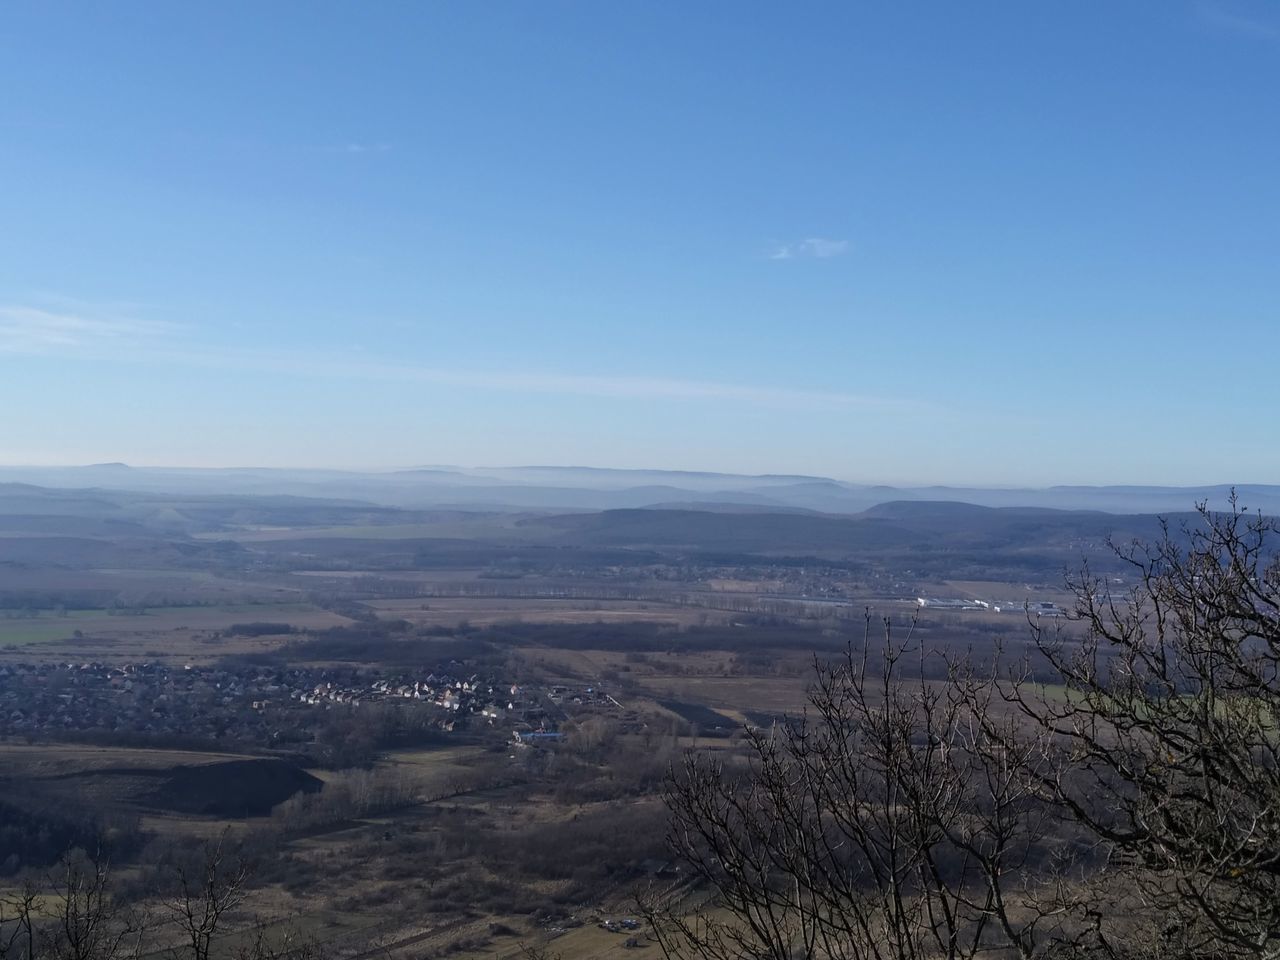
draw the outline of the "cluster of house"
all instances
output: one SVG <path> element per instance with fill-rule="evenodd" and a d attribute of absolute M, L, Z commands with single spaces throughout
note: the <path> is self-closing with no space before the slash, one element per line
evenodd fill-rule
<path fill-rule="evenodd" d="M 571 705 L 576 707 L 589 706 L 611 706 L 620 707 L 621 705 L 616 699 L 603 690 L 593 687 L 573 687 L 562 685 L 553 685 L 547 692 L 547 699 L 558 706 Z"/>
<path fill-rule="evenodd" d="M 334 703 L 358 706 L 363 702 L 382 700 L 423 702 L 451 712 L 477 713 L 496 719 L 517 708 L 517 702 L 522 702 L 521 688 L 513 684 L 507 689 L 494 686 L 492 682 L 483 682 L 475 675 L 462 679 L 432 673 L 420 679 L 392 678 L 378 678 L 369 682 L 356 680 L 346 683 L 332 679 L 323 679 L 309 689 L 296 689 L 289 691 L 289 699 L 308 705 L 326 705 Z M 262 704 L 262 709 L 271 706 L 268 700 Z"/>
<path fill-rule="evenodd" d="M 464 717 L 494 724 L 510 718 L 539 720 L 543 714 L 520 687 L 440 672 L 420 677 L 387 676 L 371 668 L 343 669 L 311 667 L 206 666 L 192 665 L 176 667 L 160 662 L 128 664 L 11 662 L 0 665 L 0 735 L 44 732 L 89 731 L 174 735 L 266 743 L 301 737 L 318 716 L 310 707 L 358 706 L 362 702 L 395 702 L 438 711 L 440 726 L 450 729 Z"/>
<path fill-rule="evenodd" d="M 1047 601 L 992 601 L 970 598 L 916 597 L 918 607 L 942 610 L 984 610 L 999 613 L 1030 613 L 1036 616 L 1058 617 L 1065 615 L 1065 611 L 1055 603 Z"/>

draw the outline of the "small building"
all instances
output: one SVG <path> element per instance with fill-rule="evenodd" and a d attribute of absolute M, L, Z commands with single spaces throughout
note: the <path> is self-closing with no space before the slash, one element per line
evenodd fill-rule
<path fill-rule="evenodd" d="M 558 731 L 514 731 L 514 743 L 521 746 L 549 745 L 559 743 L 562 739 L 562 734 Z"/>

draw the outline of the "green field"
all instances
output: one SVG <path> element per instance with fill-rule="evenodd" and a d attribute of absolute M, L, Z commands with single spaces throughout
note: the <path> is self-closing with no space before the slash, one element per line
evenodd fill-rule
<path fill-rule="evenodd" d="M 74 629 L 83 629 L 76 625 L 76 621 L 66 618 L 48 619 L 8 619 L 0 620 L 0 646 L 14 646 L 60 640 L 71 637 Z"/>
<path fill-rule="evenodd" d="M 109 635 L 179 629 L 218 630 L 237 622 L 253 621 L 284 622 L 303 627 L 329 626 L 344 619 L 306 603 L 249 603 L 153 607 L 139 613 L 133 611 L 113 613 L 100 609 L 69 610 L 57 613 L 43 612 L 33 616 L 0 616 L 0 647 L 56 641 L 71 638 L 77 629 L 86 635 L 99 634 Z"/>

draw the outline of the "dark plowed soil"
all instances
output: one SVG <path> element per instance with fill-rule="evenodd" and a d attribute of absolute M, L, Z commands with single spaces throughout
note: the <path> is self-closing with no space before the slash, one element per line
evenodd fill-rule
<path fill-rule="evenodd" d="M 195 766 L 180 766 L 165 774 L 162 784 L 143 799 L 150 805 L 182 813 L 228 817 L 265 816 L 278 804 L 300 792 L 317 792 L 323 787 L 322 781 L 295 766 L 277 759 L 253 759 L 232 761 Z"/>

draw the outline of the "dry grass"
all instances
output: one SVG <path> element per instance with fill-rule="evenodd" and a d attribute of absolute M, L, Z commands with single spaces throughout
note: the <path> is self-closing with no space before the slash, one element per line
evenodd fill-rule
<path fill-rule="evenodd" d="M 644 688 L 657 698 L 670 698 L 704 705 L 720 711 L 738 712 L 745 708 L 755 711 L 797 713 L 805 707 L 808 678 L 732 676 L 653 676 L 638 678 Z"/>
<path fill-rule="evenodd" d="M 180 765 L 192 766 L 245 759 L 245 754 L 205 752 L 149 748 L 140 748 L 52 743 L 33 744 L 0 742 L 0 777 L 23 777 L 46 778 L 113 768 L 165 769 Z"/>

